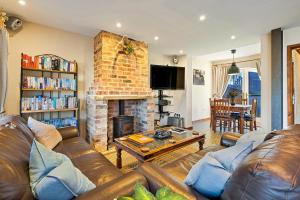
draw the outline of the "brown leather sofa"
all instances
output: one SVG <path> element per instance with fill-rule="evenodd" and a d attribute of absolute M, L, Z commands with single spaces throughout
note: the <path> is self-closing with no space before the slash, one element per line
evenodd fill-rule
<path fill-rule="evenodd" d="M 230 200 L 300 200 L 300 125 L 296 125 L 285 130 L 274 132 L 267 135 L 263 144 L 262 144 L 252 151 L 233 174 L 226 184 L 221 199 Z M 190 200 L 203 200 L 208 199 L 196 191 L 182 182 L 193 165 L 209 151 L 215 151 L 223 147 L 217 146 L 208 148 L 175 161 L 161 168 L 151 163 L 145 163 L 138 169 L 147 179 L 150 190 L 155 191 L 163 185 L 166 185 L 178 193 L 183 195 Z M 227 139 L 230 138 L 232 139 L 222 141 L 228 146 L 232 145 L 239 138 L 239 134 L 227 134 Z"/>
<path fill-rule="evenodd" d="M 63 139 L 54 150 L 66 155 L 71 159 L 75 166 L 81 170 L 97 187 L 93 190 L 78 197 L 78 199 L 99 199 L 108 200 L 113 199 L 117 196 L 132 194 L 134 186 L 138 181 L 148 187 L 146 180 L 142 175 L 136 172 L 132 172 L 124 175 L 108 160 L 102 155 L 94 150 L 79 136 L 76 128 L 66 128 L 60 130 Z M 21 200 L 34 199 L 30 188 L 28 171 L 29 173 L 29 155 L 33 138 L 33 135 L 31 131 L 27 126 L 25 120 L 19 117 L 8 116 L 0 119 L 0 199 L 10 200 L 11 199 Z"/>
<path fill-rule="evenodd" d="M 62 153 L 68 156 L 76 167 L 80 169 L 97 187 L 95 189 L 80 196 L 76 199 L 107 200 L 112 200 L 120 196 L 128 196 L 133 194 L 134 185 L 138 182 L 141 183 L 152 192 L 155 192 L 157 188 L 153 187 L 153 182 L 148 182 L 146 178 L 139 172 L 131 172 L 127 174 L 123 174 L 108 160 L 101 154 L 92 149 L 88 143 L 80 137 L 76 128 L 65 128 L 59 130 L 62 135 L 63 139 L 54 149 L 54 151 Z M 29 159 L 30 150 L 33 138 L 33 134 L 26 124 L 27 124 L 23 118 L 15 116 L 7 116 L 0 119 L 0 200 L 5 199 L 20 199 L 25 200 L 30 199 L 34 199 L 30 188 L 28 171 Z M 222 144 L 226 146 L 234 144 L 236 137 L 229 135 L 227 138 L 225 134 L 222 140 Z M 191 191 L 185 192 L 186 188 L 181 189 L 181 184 L 177 187 L 173 185 L 173 190 L 183 192 L 188 198 Z M 204 154 L 208 149 L 207 149 L 201 152 Z M 225 147 L 216 147 L 216 149 Z M 195 159 L 200 159 L 195 156 Z M 169 185 L 167 183 L 163 185 Z"/>

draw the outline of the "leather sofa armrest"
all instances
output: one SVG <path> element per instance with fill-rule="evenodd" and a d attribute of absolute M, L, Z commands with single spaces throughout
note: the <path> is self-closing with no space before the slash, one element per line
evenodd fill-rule
<path fill-rule="evenodd" d="M 65 127 L 67 128 L 62 128 L 58 129 L 58 130 L 62 136 L 63 139 L 67 139 L 75 137 L 78 137 L 79 135 L 79 130 L 75 127 Z"/>
<path fill-rule="evenodd" d="M 137 172 L 133 171 L 133 172 L 128 173 L 114 180 L 96 188 L 86 193 L 81 195 L 77 198 L 75 199 L 84 200 L 113 200 L 119 198 L 117 197 L 126 196 L 132 196 L 134 192 L 134 188 L 136 183 L 139 182 L 145 186 L 148 189 L 148 185 L 146 180 L 144 176 Z"/>
<path fill-rule="evenodd" d="M 239 138 L 241 137 L 241 134 L 237 133 L 232 133 L 226 132 L 228 133 L 224 133 L 221 138 L 220 144 L 223 146 L 227 147 L 234 146 Z"/>
<path fill-rule="evenodd" d="M 183 183 L 175 179 L 161 168 L 151 163 L 144 163 L 144 164 L 140 166 L 137 170 L 139 172 L 143 174 L 146 178 L 148 182 L 149 188 L 152 193 L 155 194 L 158 189 L 164 186 L 165 186 L 169 187 L 172 191 L 181 195 L 190 200 L 209 200 L 203 196 L 202 196 L 191 188 Z"/>

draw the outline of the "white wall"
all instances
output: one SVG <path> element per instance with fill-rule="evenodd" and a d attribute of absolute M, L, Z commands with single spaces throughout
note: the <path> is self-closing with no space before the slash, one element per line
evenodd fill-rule
<path fill-rule="evenodd" d="M 82 129 L 83 133 L 85 129 L 84 123 L 85 115 L 85 101 L 86 91 L 93 79 L 93 38 L 48 27 L 32 23 L 25 22 L 22 30 L 15 34 L 10 33 L 9 44 L 8 69 L 8 93 L 5 107 L 7 114 L 17 115 L 19 114 L 20 84 L 20 70 L 21 54 L 22 52 L 33 56 L 48 53 L 57 55 L 69 60 L 77 60 L 79 68 L 78 81 L 79 97 L 81 101 L 81 109 Z"/>
<path fill-rule="evenodd" d="M 261 37 L 261 125 L 264 130 L 268 132 L 271 131 L 271 35 L 270 33 Z"/>
<path fill-rule="evenodd" d="M 210 116 L 210 112 L 209 99 L 212 94 L 212 76 L 211 69 L 212 61 L 217 61 L 229 59 L 231 62 L 232 55 L 230 50 L 223 51 L 211 54 L 200 56 L 183 56 L 179 57 L 179 62 L 178 66 L 182 66 L 186 67 L 186 90 L 166 91 L 166 93 L 174 97 L 171 103 L 175 106 L 166 107 L 166 110 L 172 111 L 181 114 L 185 119 L 185 126 L 188 127 L 192 126 L 192 121 L 195 121 L 211 117 Z M 237 48 L 237 52 L 236 56 L 238 61 L 238 57 L 244 57 L 252 55 L 256 55 L 260 53 L 261 49 L 259 43 L 239 48 Z M 157 54 L 150 49 L 149 54 L 149 64 L 174 65 L 171 61 L 172 56 L 168 56 Z M 198 85 L 193 85 L 193 69 L 198 69 L 205 70 L 205 85 L 202 86 Z"/>
<path fill-rule="evenodd" d="M 205 72 L 205 85 L 192 85 L 192 121 L 195 121 L 207 118 L 211 117 L 210 116 L 210 111 L 209 98 L 211 98 L 212 94 L 212 73 L 211 60 L 210 60 L 205 56 L 201 56 L 199 57 L 193 57 L 192 62 L 192 67 L 193 69 L 197 69 L 204 70 Z"/>
<path fill-rule="evenodd" d="M 194 121 L 204 119 L 210 117 L 210 110 L 209 99 L 212 95 L 212 63 L 219 63 L 217 62 L 226 63 L 231 62 L 232 55 L 229 49 L 225 51 L 217 52 L 215 53 L 201 56 L 193 57 L 192 62 L 192 67 L 196 69 L 202 69 L 206 71 L 205 80 L 205 85 L 201 86 L 193 85 L 192 96 L 192 120 Z M 240 60 L 239 58 L 243 58 L 255 55 L 254 57 L 257 58 L 257 54 L 260 54 L 260 43 L 255 44 L 242 47 L 236 49 L 237 51 L 236 56 L 236 61 Z"/>
<path fill-rule="evenodd" d="M 185 127 L 191 127 L 192 125 L 192 117 L 190 113 L 192 112 L 192 101 L 191 80 L 191 75 L 190 77 L 191 72 L 190 61 L 188 57 L 186 56 L 178 56 L 180 62 L 176 65 L 172 63 L 172 56 L 169 56 L 160 54 L 156 54 L 150 50 L 149 53 L 149 64 L 165 65 L 176 66 L 184 67 L 186 68 L 185 73 L 185 90 L 165 90 L 164 93 L 168 95 L 173 96 L 173 98 L 170 98 L 171 102 L 171 106 L 166 106 L 164 107 L 165 111 L 170 111 L 172 116 L 175 113 L 181 114 L 180 115 L 185 118 Z M 158 118 L 158 116 L 155 117 Z"/>
<path fill-rule="evenodd" d="M 283 128 L 286 128 L 288 125 L 287 119 L 288 115 L 287 108 L 287 46 L 300 43 L 300 27 L 296 27 L 292 28 L 283 30 Z"/>

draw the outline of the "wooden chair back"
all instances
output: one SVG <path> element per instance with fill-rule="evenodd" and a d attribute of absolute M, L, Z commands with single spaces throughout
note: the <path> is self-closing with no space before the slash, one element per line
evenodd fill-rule
<path fill-rule="evenodd" d="M 213 104 L 214 102 L 213 108 L 214 112 L 214 116 L 218 118 L 218 117 L 225 118 L 229 118 L 230 116 L 230 101 L 227 99 L 214 99 L 214 100 Z"/>
<path fill-rule="evenodd" d="M 236 98 L 235 101 L 236 105 L 237 104 L 247 105 L 248 103 L 248 99 L 246 98 Z"/>
<path fill-rule="evenodd" d="M 257 113 L 257 99 L 253 98 L 255 99 L 252 99 L 252 103 L 251 114 L 252 118 L 255 118 Z"/>

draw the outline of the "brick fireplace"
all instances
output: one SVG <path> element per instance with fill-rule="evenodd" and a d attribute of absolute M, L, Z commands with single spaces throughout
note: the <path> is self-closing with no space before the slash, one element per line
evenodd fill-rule
<path fill-rule="evenodd" d="M 135 52 L 128 55 L 123 51 L 122 45 L 123 37 L 119 35 L 104 31 L 101 31 L 94 39 L 94 82 L 88 93 L 87 102 L 87 128 L 89 141 L 93 143 L 101 151 L 106 150 L 112 144 L 113 138 L 113 117 L 119 116 L 119 100 L 124 100 L 124 115 L 133 116 L 134 120 L 133 132 L 138 132 L 154 129 L 154 110 L 155 106 L 152 92 L 150 88 L 149 80 L 148 47 L 144 42 L 128 39 Z"/>

